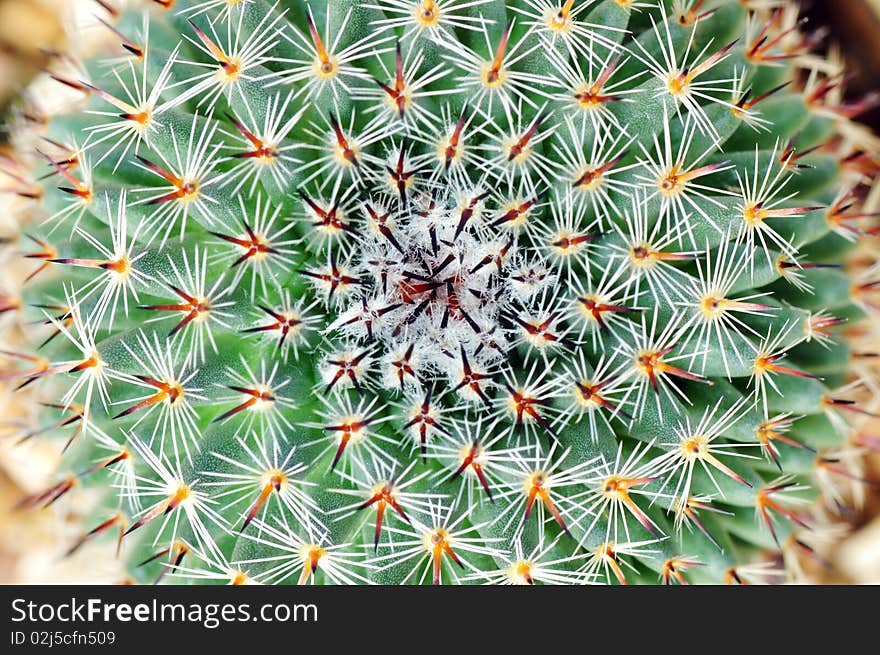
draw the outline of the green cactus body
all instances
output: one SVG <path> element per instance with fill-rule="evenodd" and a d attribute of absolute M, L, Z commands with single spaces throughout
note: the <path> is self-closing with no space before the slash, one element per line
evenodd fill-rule
<path fill-rule="evenodd" d="M 795 29 L 799 9 L 790 2 L 554 0 L 109 1 L 92 6 L 95 17 L 80 41 L 111 37 L 97 52 L 58 58 L 51 70 L 72 100 L 38 126 L 13 113 L 21 194 L 32 198 L 27 253 L 41 267 L 20 290 L 23 319 L 44 322 L 11 378 L 44 403 L 40 436 L 67 448 L 54 486 L 23 501 L 34 506 L 90 502 L 90 519 L 71 551 L 87 541 L 118 541 L 131 578 L 139 582 L 406 583 L 751 583 L 797 579 L 797 561 L 823 531 L 824 512 L 858 501 L 866 375 L 840 325 L 862 322 L 872 311 L 873 271 L 840 268 L 872 226 L 865 199 L 876 165 L 854 142 L 852 117 L 868 103 L 839 101 L 839 82 L 810 51 L 816 39 Z"/>

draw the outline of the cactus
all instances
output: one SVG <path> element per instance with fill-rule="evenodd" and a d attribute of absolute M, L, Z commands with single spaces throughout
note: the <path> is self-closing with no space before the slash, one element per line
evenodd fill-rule
<path fill-rule="evenodd" d="M 834 519 L 863 496 L 861 455 L 870 444 L 860 427 L 877 405 L 870 353 L 859 350 L 877 306 L 878 268 L 862 245 L 876 232 L 870 191 L 877 168 L 873 135 L 852 120 L 875 99 L 844 100 L 839 62 L 813 53 L 826 35 L 803 31 L 795 2 L 741 0 L 637 2 L 618 0 L 98 0 L 69 20 L 70 47 L 13 107 L 8 120 L 13 151 L 3 161 L 25 225 L 18 247 L 32 265 L 20 290 L 7 293 L 5 307 L 28 325 L 29 347 L 6 352 L 5 380 L 43 405 L 18 440 L 48 440 L 65 453 L 52 484 L 22 500 L 22 507 L 89 507 L 81 534 L 70 536 L 69 555 L 90 541 L 116 550 L 132 581 L 381 584 L 755 583 L 802 579 L 837 528 Z M 63 94 L 55 107 L 40 88 Z"/>

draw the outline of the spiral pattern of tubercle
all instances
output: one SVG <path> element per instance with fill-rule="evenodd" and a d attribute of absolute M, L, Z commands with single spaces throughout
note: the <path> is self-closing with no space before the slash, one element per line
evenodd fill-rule
<path fill-rule="evenodd" d="M 91 542 L 104 542 L 140 582 L 621 584 L 752 583 L 805 579 L 863 497 L 863 453 L 876 446 L 868 427 L 877 405 L 872 325 L 880 284 L 875 255 L 876 137 L 853 120 L 876 99 L 843 97 L 844 73 L 822 31 L 804 31 L 796 2 L 557 0 L 172 0 L 76 2 L 67 18 L 70 46 L 13 106 L 3 171 L 23 229 L 12 259 L 28 263 L 26 279 L 2 296 L 9 324 L 28 326 L 29 345 L 5 348 L 7 387 L 40 403 L 32 421 L 16 430 L 17 447 L 50 441 L 64 454 L 53 480 L 20 502 L 23 508 L 89 507 L 86 523 L 67 536 L 69 557 Z"/>

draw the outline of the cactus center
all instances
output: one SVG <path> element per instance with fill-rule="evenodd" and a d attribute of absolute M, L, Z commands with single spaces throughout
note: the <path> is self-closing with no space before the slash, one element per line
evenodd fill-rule
<path fill-rule="evenodd" d="M 340 439 L 348 443 L 355 444 L 364 438 L 366 434 L 366 423 L 362 418 L 351 416 L 343 420 L 340 425 L 339 430 Z"/>
<path fill-rule="evenodd" d="M 465 471 L 475 473 L 473 470 L 473 465 L 482 465 L 485 461 L 485 454 L 482 446 L 476 443 L 463 446 L 459 452 L 459 457 L 460 463 L 468 462 L 470 464 Z"/>
<path fill-rule="evenodd" d="M 686 184 L 687 178 L 680 172 L 681 165 L 678 163 L 671 167 L 665 176 L 659 178 L 657 182 L 657 186 L 662 195 L 668 196 L 672 196 L 681 192 Z"/>
<path fill-rule="evenodd" d="M 199 181 L 193 178 L 188 179 L 183 179 L 179 187 L 178 195 L 177 199 L 181 202 L 187 203 L 197 199 L 200 191 L 200 185 Z"/>
<path fill-rule="evenodd" d="M 137 112 L 124 115 L 132 124 L 133 129 L 138 132 L 143 132 L 149 127 L 153 117 L 152 109 L 145 107 Z"/>
<path fill-rule="evenodd" d="M 492 62 L 487 62 L 484 67 L 482 74 L 482 81 L 489 89 L 495 89 L 499 88 L 504 84 L 507 75 L 505 70 L 503 67 Z"/>
<path fill-rule="evenodd" d="M 106 263 L 103 267 L 113 275 L 117 283 L 123 283 L 129 276 L 132 269 L 130 261 L 127 255 L 123 254 L 115 260 Z"/>
<path fill-rule="evenodd" d="M 81 183 L 74 188 L 71 188 L 69 192 L 81 199 L 81 204 L 86 205 L 90 205 L 93 201 L 94 197 L 94 193 L 91 187 Z"/>
<path fill-rule="evenodd" d="M 596 189 L 601 185 L 603 177 L 603 171 L 598 168 L 588 168 L 583 171 L 573 183 L 573 186 L 583 191 L 591 191 Z"/>
<path fill-rule="evenodd" d="M 391 481 L 384 481 L 375 485 L 372 489 L 370 494 L 371 498 L 376 498 L 387 503 L 395 503 L 397 499 L 398 488 Z"/>
<path fill-rule="evenodd" d="M 413 13 L 416 20 L 422 28 L 428 28 L 433 27 L 439 24 L 441 16 L 441 12 L 432 0 L 425 0 L 415 5 Z"/>
<path fill-rule="evenodd" d="M 591 409 L 598 407 L 600 398 L 598 392 L 598 386 L 591 381 L 585 380 L 574 384 L 574 396 L 580 406 Z"/>
<path fill-rule="evenodd" d="M 508 142 L 505 147 L 507 154 L 507 160 L 516 164 L 521 164 L 527 161 L 530 156 L 532 151 L 530 146 L 523 144 L 522 140 L 515 139 Z"/>
<path fill-rule="evenodd" d="M 436 147 L 436 151 L 437 159 L 442 162 L 447 167 L 454 163 L 458 163 L 462 159 L 463 149 L 457 145 L 453 140 L 453 138 L 445 139 L 438 140 Z"/>
<path fill-rule="evenodd" d="M 437 528 L 425 534 L 424 545 L 427 550 L 435 552 L 439 551 L 450 545 L 449 534 L 444 528 Z"/>
<path fill-rule="evenodd" d="M 761 209 L 760 205 L 756 204 L 745 206 L 742 211 L 745 222 L 751 227 L 753 227 L 761 223 L 766 217 L 765 211 Z"/>
<path fill-rule="evenodd" d="M 315 544 L 305 544 L 299 550 L 299 555 L 303 562 L 303 569 L 300 577 L 299 584 L 304 584 L 308 581 L 309 577 L 315 573 L 319 567 L 321 561 L 326 555 L 325 549 Z"/>
<path fill-rule="evenodd" d="M 197 323 L 202 323 L 209 318 L 211 310 L 211 304 L 209 300 L 205 298 L 196 298 L 196 302 L 190 305 L 190 309 L 188 311 L 193 313 L 194 315 L 192 320 Z"/>
<path fill-rule="evenodd" d="M 334 154 L 338 164 L 344 167 L 350 167 L 355 166 L 361 151 L 355 143 L 347 144 L 341 144 L 337 143 L 334 147 Z"/>
<path fill-rule="evenodd" d="M 254 401 L 249 408 L 255 411 L 269 411 L 274 405 L 275 401 L 275 397 L 270 387 L 263 385 L 258 385 L 254 390 L 246 395 L 247 400 L 253 399 Z"/>
<path fill-rule="evenodd" d="M 603 104 L 603 97 L 600 89 L 595 85 L 584 84 L 575 91 L 574 96 L 575 101 L 580 108 L 588 110 L 596 108 Z"/>
<path fill-rule="evenodd" d="M 762 376 L 766 371 L 772 370 L 775 359 L 774 357 L 766 354 L 760 354 L 754 358 L 753 373 L 756 376 Z"/>
<path fill-rule="evenodd" d="M 527 476 L 525 483 L 525 492 L 527 495 L 539 491 L 548 492 L 550 491 L 550 487 L 548 483 L 548 476 L 546 472 L 538 471 Z"/>
<path fill-rule="evenodd" d="M 550 30 L 559 33 L 569 32 L 573 23 L 570 15 L 571 9 L 575 0 L 567 0 L 557 10 L 549 9 L 545 15 L 545 23 Z"/>
<path fill-rule="evenodd" d="M 531 585 L 534 583 L 532 573 L 534 566 L 532 562 L 525 560 L 520 560 L 510 565 L 508 569 L 508 579 L 512 584 L 521 585 Z"/>
<path fill-rule="evenodd" d="M 279 156 L 279 152 L 276 144 L 266 144 L 255 150 L 253 156 L 254 160 L 260 164 L 267 165 L 274 164 Z"/>
<path fill-rule="evenodd" d="M 93 375 L 99 375 L 104 366 L 104 363 L 97 351 L 91 351 L 83 361 L 75 367 L 78 370 L 84 370 Z"/>
<path fill-rule="evenodd" d="M 315 226 L 319 231 L 324 232 L 331 236 L 338 235 L 344 231 L 347 225 L 344 214 L 335 208 L 328 212 L 316 222 Z"/>
<path fill-rule="evenodd" d="M 593 323 L 600 323 L 603 309 L 609 307 L 604 299 L 594 295 L 587 296 L 578 298 L 578 306 L 580 315 L 587 321 Z"/>
<path fill-rule="evenodd" d="M 589 235 L 584 235 L 568 232 L 559 232 L 551 243 L 558 255 L 567 256 L 572 256 L 585 247 L 592 237 Z"/>
<path fill-rule="evenodd" d="M 396 113 L 403 115 L 412 103 L 412 90 L 408 87 L 404 87 L 404 88 L 393 93 L 386 93 L 385 100 L 389 107 Z"/>
<path fill-rule="evenodd" d="M 168 391 L 166 392 L 168 404 L 172 406 L 182 403 L 184 399 L 184 390 L 180 382 L 176 381 L 167 382 L 166 384 Z"/>
<path fill-rule="evenodd" d="M 680 449 L 682 458 L 688 461 L 693 461 L 704 458 L 708 452 L 708 440 L 703 435 L 696 435 L 682 441 L 680 445 Z"/>
<path fill-rule="evenodd" d="M 658 351 L 641 351 L 635 358 L 635 362 L 637 371 L 646 376 L 653 377 L 657 368 L 659 368 L 661 364 L 661 353 Z"/>
<path fill-rule="evenodd" d="M 316 76 L 320 79 L 327 79 L 335 77 L 338 72 L 338 65 L 336 59 L 328 55 L 316 57 L 313 66 L 313 70 Z"/>
<path fill-rule="evenodd" d="M 702 300 L 700 304 L 700 309 L 702 314 L 705 318 L 710 320 L 718 318 L 724 313 L 726 303 L 724 298 L 720 298 L 713 294 L 707 294 Z"/>
<path fill-rule="evenodd" d="M 532 267 L 527 267 L 516 272 L 512 279 L 521 284 L 527 287 L 534 288 L 540 288 L 544 282 L 548 280 L 550 274 L 545 270 Z"/>
<path fill-rule="evenodd" d="M 524 390 L 512 390 L 508 396 L 508 408 L 509 412 L 517 417 L 521 421 L 524 417 L 530 417 L 535 410 L 531 407 L 537 403 L 537 399 L 526 396 Z"/>
<path fill-rule="evenodd" d="M 230 580 L 229 584 L 232 586 L 241 586 L 246 585 L 249 581 L 249 576 L 242 571 L 238 570 L 234 570 L 229 573 Z"/>
<path fill-rule="evenodd" d="M 645 244 L 638 244 L 640 245 L 633 246 L 630 251 L 630 259 L 632 264 L 637 268 L 649 268 L 655 265 L 655 257 L 653 252 L 649 245 Z"/>
<path fill-rule="evenodd" d="M 668 76 L 666 85 L 670 94 L 674 96 L 682 96 L 687 95 L 690 91 L 689 80 L 687 74 L 683 72 L 675 72 Z"/>
<path fill-rule="evenodd" d="M 601 485 L 602 494 L 609 498 L 617 498 L 621 493 L 626 492 L 627 488 L 626 481 L 618 476 L 610 476 L 603 481 Z"/>
<path fill-rule="evenodd" d="M 192 499 L 192 490 L 190 486 L 184 483 L 176 483 L 169 494 L 167 506 L 167 511 L 170 511 Z"/>
<path fill-rule="evenodd" d="M 278 469 L 273 468 L 263 472 L 260 477 L 260 486 L 263 488 L 270 488 L 279 493 L 286 489 L 288 482 L 288 476 Z"/>
<path fill-rule="evenodd" d="M 235 58 L 220 62 L 217 71 L 217 75 L 223 83 L 232 83 L 237 81 L 240 77 L 242 68 L 240 59 Z"/>
<path fill-rule="evenodd" d="M 513 218 L 505 223 L 510 228 L 517 228 L 523 225 L 529 220 L 530 208 L 523 209 L 523 203 L 518 200 L 517 201 L 513 201 L 504 206 L 504 212 L 505 216 L 513 216 Z M 531 274 L 535 273 L 532 269 Z"/>

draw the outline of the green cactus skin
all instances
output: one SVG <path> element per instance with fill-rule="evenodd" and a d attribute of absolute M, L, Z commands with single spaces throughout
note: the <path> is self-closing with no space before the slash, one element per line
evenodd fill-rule
<path fill-rule="evenodd" d="M 826 517 L 861 498 L 862 418 L 872 411 L 871 378 L 851 334 L 871 313 L 877 266 L 840 268 L 873 228 L 867 193 L 877 169 L 854 118 L 873 98 L 845 103 L 830 63 L 811 53 L 822 36 L 797 31 L 798 6 L 787 1 L 629 2 L 618 0 L 279 0 L 106 0 L 76 21 L 72 53 L 57 57 L 50 70 L 68 99 L 57 111 L 23 98 L 9 119 L 18 156 L 5 163 L 32 219 L 21 239 L 35 272 L 21 288 L 21 320 L 41 322 L 28 351 L 9 353 L 14 385 L 50 405 L 22 436 L 53 440 L 66 449 L 55 485 L 21 502 L 36 507 L 89 502 L 91 518 L 70 553 L 87 541 L 116 542 L 133 582 L 408 584 L 761 583 L 796 579 L 830 530 Z"/>

